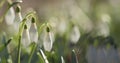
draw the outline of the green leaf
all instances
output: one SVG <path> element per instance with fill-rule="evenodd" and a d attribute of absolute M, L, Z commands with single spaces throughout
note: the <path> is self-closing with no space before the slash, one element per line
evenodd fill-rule
<path fill-rule="evenodd" d="M 32 42 L 32 48 L 30 56 L 28 60 L 28 63 L 30 63 L 33 55 L 36 49 L 36 45 L 37 46 L 35 42 Z"/>
<path fill-rule="evenodd" d="M 11 38 L 6 42 L 8 43 L 2 44 L 0 46 L 0 52 L 2 52 L 12 40 L 12 38 Z"/>
<path fill-rule="evenodd" d="M 45 63 L 45 62 L 42 56 L 38 51 L 37 54 L 39 58 L 40 63 Z"/>

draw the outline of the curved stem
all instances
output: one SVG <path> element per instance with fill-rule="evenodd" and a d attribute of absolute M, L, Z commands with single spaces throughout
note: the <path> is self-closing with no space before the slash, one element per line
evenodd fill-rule
<path fill-rule="evenodd" d="M 20 59 L 21 47 L 21 36 L 19 36 L 19 40 L 18 47 L 18 52 L 17 63 L 20 63 Z"/>

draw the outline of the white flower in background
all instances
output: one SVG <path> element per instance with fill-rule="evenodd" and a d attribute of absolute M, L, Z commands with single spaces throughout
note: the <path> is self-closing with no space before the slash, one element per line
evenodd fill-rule
<path fill-rule="evenodd" d="M 106 23 L 100 22 L 102 23 L 98 23 L 97 30 L 97 35 L 101 36 L 101 35 L 106 37 L 107 36 L 108 36 L 110 31 L 109 28 L 108 24 Z"/>
<path fill-rule="evenodd" d="M 38 34 L 37 27 L 35 22 L 35 18 L 32 18 L 32 19 L 31 23 L 32 21 L 31 25 L 30 30 L 29 30 L 31 42 L 36 42 L 37 44 L 38 38 Z"/>
<path fill-rule="evenodd" d="M 80 37 L 80 32 L 78 27 L 76 26 L 74 26 L 72 30 L 70 35 L 70 39 L 72 43 L 77 43 Z"/>
<path fill-rule="evenodd" d="M 58 25 L 57 29 L 59 34 L 62 35 L 64 34 L 67 28 L 67 22 L 63 19 L 62 18 L 60 22 L 59 20 L 57 27 Z"/>
<path fill-rule="evenodd" d="M 53 44 L 52 35 L 50 30 L 48 26 L 46 29 L 47 33 L 46 31 L 43 41 L 43 45 L 45 50 L 49 52 L 51 51 Z"/>
<path fill-rule="evenodd" d="M 22 44 L 24 47 L 28 47 L 29 46 L 31 42 L 30 41 L 29 31 L 28 30 L 27 25 L 25 25 L 24 28 L 22 35 L 22 39 L 21 42 L 22 40 Z"/>
<path fill-rule="evenodd" d="M 5 19 L 6 23 L 9 25 L 13 24 L 15 17 L 15 12 L 13 8 L 14 7 L 11 7 L 6 14 Z"/>

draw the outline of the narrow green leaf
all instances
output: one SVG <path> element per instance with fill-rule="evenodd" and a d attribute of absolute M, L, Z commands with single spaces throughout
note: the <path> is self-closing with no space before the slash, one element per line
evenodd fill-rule
<path fill-rule="evenodd" d="M 0 52 L 2 52 L 12 40 L 12 38 L 11 38 L 4 44 L 0 45 Z"/>
<path fill-rule="evenodd" d="M 32 48 L 30 56 L 28 60 L 28 63 L 31 63 L 31 60 L 34 53 L 36 49 L 36 45 L 37 46 L 35 42 L 32 42 Z"/>
<path fill-rule="evenodd" d="M 42 56 L 39 52 L 37 52 L 38 58 L 39 56 L 40 63 L 45 63 L 45 62 Z"/>

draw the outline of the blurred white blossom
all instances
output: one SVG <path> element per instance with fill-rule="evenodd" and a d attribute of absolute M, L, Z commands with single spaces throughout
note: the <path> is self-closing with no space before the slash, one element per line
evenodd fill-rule
<path fill-rule="evenodd" d="M 6 23 L 9 25 L 13 24 L 15 17 L 15 12 L 13 8 L 14 7 L 11 7 L 6 14 L 5 19 Z"/>
<path fill-rule="evenodd" d="M 36 42 L 37 44 L 38 38 L 38 33 L 36 23 L 32 23 L 29 31 L 30 35 L 31 42 Z"/>
<path fill-rule="evenodd" d="M 109 35 L 110 29 L 109 31 L 109 27 L 107 23 L 100 22 L 99 24 L 98 22 L 97 29 L 97 35 L 98 35 L 101 36 L 99 35 L 105 36 L 105 37 Z"/>
<path fill-rule="evenodd" d="M 76 26 L 74 26 L 72 30 L 70 35 L 70 39 L 72 43 L 77 43 L 80 37 L 80 32 L 78 27 Z"/>

